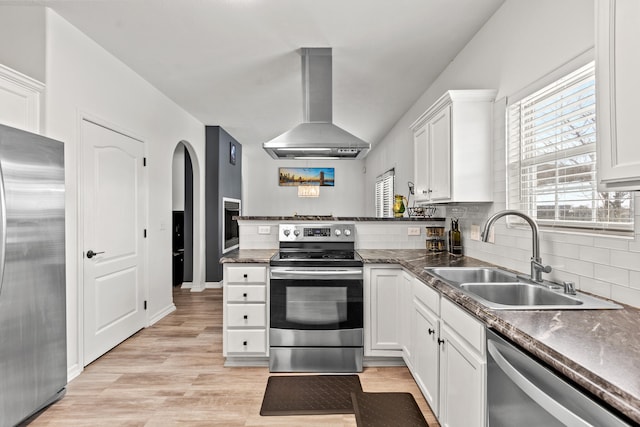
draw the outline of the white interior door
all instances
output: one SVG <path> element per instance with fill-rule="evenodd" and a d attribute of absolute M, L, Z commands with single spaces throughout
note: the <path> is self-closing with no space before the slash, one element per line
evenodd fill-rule
<path fill-rule="evenodd" d="M 144 148 L 142 142 L 83 119 L 81 143 L 83 147 L 83 178 L 82 182 L 83 208 L 84 364 L 88 364 L 145 326 L 145 293 L 143 276 L 144 200 L 143 158 Z"/>

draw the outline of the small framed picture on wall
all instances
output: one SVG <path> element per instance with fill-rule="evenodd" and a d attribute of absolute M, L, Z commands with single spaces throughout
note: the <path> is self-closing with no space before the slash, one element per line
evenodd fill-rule
<path fill-rule="evenodd" d="M 231 140 L 230 144 L 229 149 L 230 158 L 229 156 L 230 162 L 233 166 L 234 165 L 236 164 L 236 160 L 237 150 L 236 144 L 234 144 Z"/>

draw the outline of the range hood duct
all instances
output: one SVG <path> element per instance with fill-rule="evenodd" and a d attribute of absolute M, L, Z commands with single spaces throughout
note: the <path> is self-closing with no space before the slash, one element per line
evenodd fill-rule
<path fill-rule="evenodd" d="M 331 48 L 304 48 L 300 50 L 302 61 L 303 112 L 304 122 L 268 142 L 263 143 L 263 147 L 272 158 L 279 159 L 359 159 L 365 156 L 371 145 L 332 123 L 332 63 Z"/>

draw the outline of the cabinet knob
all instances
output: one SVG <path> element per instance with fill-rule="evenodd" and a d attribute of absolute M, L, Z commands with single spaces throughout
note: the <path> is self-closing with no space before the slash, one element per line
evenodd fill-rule
<path fill-rule="evenodd" d="M 247 346 L 248 344 L 248 342 L 247 341 L 243 341 L 243 346 Z"/>
<path fill-rule="evenodd" d="M 246 273 L 244 274 L 243 275 L 243 276 L 245 279 L 248 278 L 248 274 Z"/>
<path fill-rule="evenodd" d="M 429 188 L 428 193 L 432 193 L 433 191 L 434 190 L 430 189 Z"/>
<path fill-rule="evenodd" d="M 429 192 L 426 190 L 422 190 L 423 195 L 424 194 L 427 194 Z"/>
<path fill-rule="evenodd" d="M 248 294 L 247 293 L 243 293 L 243 297 L 246 298 Z"/>
<path fill-rule="evenodd" d="M 244 315 L 243 317 L 246 321 L 248 319 L 248 315 Z"/>
<path fill-rule="evenodd" d="M 433 335 L 435 332 L 435 330 L 430 328 L 428 330 L 429 335 Z"/>
<path fill-rule="evenodd" d="M 444 344 L 445 342 L 446 341 L 440 338 L 438 338 L 438 345 Z"/>

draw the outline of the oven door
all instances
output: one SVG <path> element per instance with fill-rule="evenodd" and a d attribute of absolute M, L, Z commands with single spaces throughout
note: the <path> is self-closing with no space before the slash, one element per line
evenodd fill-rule
<path fill-rule="evenodd" d="M 362 268 L 339 268 L 323 267 L 315 268 L 271 267 L 270 272 L 270 327 L 279 329 L 300 330 L 331 330 L 354 329 L 363 328 L 363 281 Z"/>

